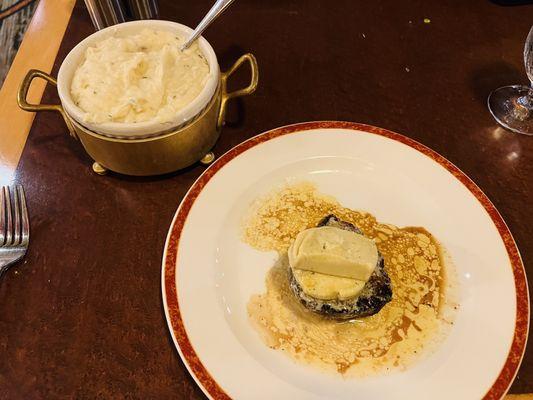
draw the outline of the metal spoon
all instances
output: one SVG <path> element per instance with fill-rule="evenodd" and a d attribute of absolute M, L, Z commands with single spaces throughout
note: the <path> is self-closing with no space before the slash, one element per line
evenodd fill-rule
<path fill-rule="evenodd" d="M 217 0 L 213 6 L 198 25 L 192 34 L 186 42 L 181 46 L 180 50 L 182 51 L 187 49 L 203 32 L 217 17 L 225 11 L 234 0 Z"/>

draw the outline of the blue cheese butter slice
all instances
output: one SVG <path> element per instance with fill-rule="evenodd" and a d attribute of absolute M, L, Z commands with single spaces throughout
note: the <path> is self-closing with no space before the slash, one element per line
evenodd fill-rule
<path fill-rule="evenodd" d="M 324 226 L 305 230 L 299 233 L 288 251 L 289 263 L 293 270 L 303 270 L 328 275 L 354 279 L 366 282 L 373 273 L 378 261 L 378 251 L 374 241 L 354 232 L 345 230 L 335 227 Z"/>
<path fill-rule="evenodd" d="M 364 287 L 366 282 L 361 280 L 335 276 L 309 271 L 297 269 L 293 269 L 293 275 L 300 286 L 304 293 L 314 298 L 324 300 L 346 300 L 356 297 Z"/>

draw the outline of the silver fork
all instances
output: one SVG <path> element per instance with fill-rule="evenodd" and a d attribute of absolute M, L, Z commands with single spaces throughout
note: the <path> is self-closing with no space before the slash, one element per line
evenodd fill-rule
<path fill-rule="evenodd" d="M 27 250 L 29 242 L 29 221 L 25 197 L 23 189 L 21 185 L 11 186 L 3 186 L 0 193 L 0 278 L 11 265 L 22 258 L 25 254 Z"/>

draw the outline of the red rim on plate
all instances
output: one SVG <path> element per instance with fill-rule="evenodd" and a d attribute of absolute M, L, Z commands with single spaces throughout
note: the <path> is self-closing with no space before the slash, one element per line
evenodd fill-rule
<path fill-rule="evenodd" d="M 225 165 L 240 154 L 257 145 L 277 137 L 296 132 L 317 129 L 339 129 L 358 130 L 386 137 L 409 146 L 431 158 L 442 166 L 464 184 L 486 210 L 496 227 L 505 245 L 513 271 L 517 303 L 514 337 L 505 363 L 497 378 L 485 395 L 483 399 L 499 399 L 503 397 L 512 383 L 520 365 L 525 349 L 529 325 L 529 296 L 525 270 L 516 244 L 505 222 L 493 204 L 477 185 L 457 167 L 441 155 L 415 140 L 385 129 L 359 123 L 331 121 L 309 122 L 290 125 L 271 130 L 250 139 L 238 145 L 226 153 L 205 171 L 192 186 L 180 205 L 172 223 L 166 243 L 163 261 L 163 288 L 170 328 L 184 360 L 190 372 L 206 393 L 213 399 L 231 399 L 202 364 L 189 339 L 182 319 L 178 300 L 176 282 L 176 264 L 179 240 L 187 217 L 195 200 L 212 177 Z"/>

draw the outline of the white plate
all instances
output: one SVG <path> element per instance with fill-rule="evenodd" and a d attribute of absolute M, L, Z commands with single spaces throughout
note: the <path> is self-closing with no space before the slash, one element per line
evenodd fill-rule
<path fill-rule="evenodd" d="M 267 132 L 244 142 L 221 157 L 192 186 L 176 213 L 166 242 L 162 272 L 163 298 L 167 319 L 174 342 L 189 371 L 208 397 L 216 399 L 354 399 L 473 399 L 502 397 L 514 379 L 525 348 L 529 319 L 528 289 L 522 262 L 514 241 L 502 218 L 489 200 L 471 180 L 445 158 L 407 137 L 379 128 L 345 122 L 316 122 L 293 125 Z M 401 226 L 424 226 L 444 244 L 455 264 L 458 274 L 460 307 L 452 330 L 438 349 L 405 371 L 362 379 L 343 379 L 294 362 L 279 351 L 269 349 L 249 323 L 245 307 L 251 294 L 263 292 L 265 274 L 276 258 L 275 254 L 258 252 L 241 242 L 239 231 L 240 221 L 252 200 L 288 180 L 313 181 L 321 192 L 335 196 L 343 206 L 370 211 L 381 221 Z"/>

